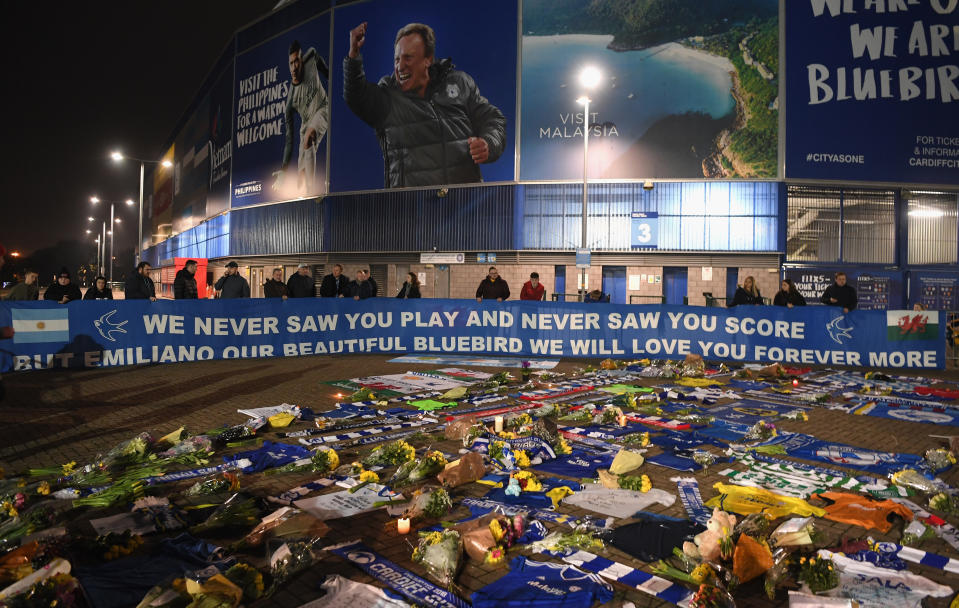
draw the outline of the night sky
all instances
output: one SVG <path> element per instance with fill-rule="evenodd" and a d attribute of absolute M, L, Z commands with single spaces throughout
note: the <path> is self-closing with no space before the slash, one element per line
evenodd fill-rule
<path fill-rule="evenodd" d="M 4 93 L 8 109 L 2 132 L 3 157 L 0 244 L 26 254 L 62 240 L 84 239 L 88 216 L 97 212 L 88 201 L 93 193 L 108 202 L 138 197 L 138 164 L 129 161 L 117 166 L 108 159 L 109 151 L 118 148 L 133 156 L 157 158 L 206 76 L 236 30 L 269 13 L 277 0 L 167 0 L 158 3 L 140 0 L 73 3 L 6 3 L 2 27 Z M 119 205 L 118 213 L 127 223 L 116 232 L 116 249 L 135 247 L 137 206 Z"/>

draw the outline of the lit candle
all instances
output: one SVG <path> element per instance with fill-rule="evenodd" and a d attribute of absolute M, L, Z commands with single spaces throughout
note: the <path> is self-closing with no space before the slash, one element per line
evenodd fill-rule
<path fill-rule="evenodd" d="M 408 534 L 410 531 L 410 518 L 400 518 L 397 522 L 397 530 L 399 534 Z"/>
<path fill-rule="evenodd" d="M 625 427 L 627 423 L 627 418 L 625 414 L 621 414 L 618 418 L 619 425 L 622 427 Z"/>
<path fill-rule="evenodd" d="M 496 416 L 494 419 L 494 432 L 498 433 L 502 432 L 504 427 L 504 418 L 501 416 Z"/>

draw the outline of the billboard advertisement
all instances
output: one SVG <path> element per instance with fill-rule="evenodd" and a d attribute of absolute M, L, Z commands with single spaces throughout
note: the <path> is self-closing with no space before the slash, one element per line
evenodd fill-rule
<path fill-rule="evenodd" d="M 210 155 L 210 148 L 208 122 L 210 99 L 208 95 L 204 95 L 177 136 L 175 142 L 176 158 L 174 162 L 174 188 L 172 209 L 173 233 L 184 232 L 206 218 L 206 202 L 207 198 Z"/>
<path fill-rule="evenodd" d="M 233 67 L 231 62 L 230 67 L 222 72 L 212 86 L 209 101 L 209 114 L 207 118 L 210 153 L 208 183 L 208 191 L 205 217 L 212 217 L 230 208 L 230 190 L 233 114 L 232 108 L 233 92 Z"/>
<path fill-rule="evenodd" d="M 858 3 L 821 0 L 799 0 L 786 2 L 786 65 L 789 78 L 786 84 L 786 176 L 792 178 L 906 182 L 930 184 L 959 184 L 959 73 L 956 25 L 959 19 L 959 4 L 954 0 L 933 0 L 920 2 Z"/>
<path fill-rule="evenodd" d="M 336 87 L 332 96 L 331 189 L 339 192 L 385 188 L 514 180 L 517 30 L 518 5 L 516 0 L 492 0 L 466 10 L 439 0 L 412 0 L 404 2 L 378 0 L 339 7 L 335 11 L 333 55 Z M 397 33 L 411 22 L 428 25 L 436 46 L 429 54 L 424 32 L 411 32 L 396 42 Z M 355 44 L 357 59 L 343 63 Z M 348 86 L 343 90 L 344 70 Z M 400 58 L 394 67 L 394 55 Z"/>
<path fill-rule="evenodd" d="M 327 12 L 237 56 L 234 98 L 231 205 L 236 207 L 322 195 L 327 192 L 326 155 L 330 114 L 329 95 L 329 16 Z"/>
<path fill-rule="evenodd" d="M 584 168 L 584 129 L 589 128 L 588 173 L 594 179 L 674 178 L 679 179 L 776 178 L 778 170 L 778 81 L 779 25 L 777 0 L 653 1 L 629 4 L 615 0 L 524 0 L 523 5 L 522 60 L 521 180 L 582 179 Z M 581 83 L 580 75 L 589 66 L 599 71 L 593 87 Z M 588 116 L 584 116 L 585 107 L 576 101 L 582 96 L 589 96 Z"/>

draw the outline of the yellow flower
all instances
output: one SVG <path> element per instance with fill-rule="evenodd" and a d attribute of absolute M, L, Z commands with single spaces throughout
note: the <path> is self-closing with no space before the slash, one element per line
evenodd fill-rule
<path fill-rule="evenodd" d="M 800 560 L 800 564 L 805 564 L 806 560 L 806 557 L 801 557 Z"/>
<path fill-rule="evenodd" d="M 67 476 L 71 475 L 74 471 L 76 464 L 75 460 L 70 462 L 62 465 L 62 470 L 63 476 Z"/>
<path fill-rule="evenodd" d="M 531 466 L 530 458 L 527 451 L 522 450 L 518 450 L 513 453 L 516 459 L 516 464 L 520 467 L 527 467 Z"/>
<path fill-rule="evenodd" d="M 359 482 L 371 482 L 375 483 L 379 481 L 379 478 L 377 473 L 373 471 L 363 471 L 359 477 Z"/>
<path fill-rule="evenodd" d="M 37 493 L 41 495 L 49 495 L 51 490 L 49 483 L 46 481 L 42 481 L 39 485 L 37 489 Z"/>

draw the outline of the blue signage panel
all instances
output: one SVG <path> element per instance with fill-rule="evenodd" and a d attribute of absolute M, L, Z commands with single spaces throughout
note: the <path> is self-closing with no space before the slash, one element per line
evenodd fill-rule
<path fill-rule="evenodd" d="M 885 310 L 901 308 L 904 304 L 903 272 L 868 268 L 866 269 L 843 269 L 847 276 L 847 284 L 856 289 L 859 310 Z M 814 268 L 785 268 L 785 278 L 792 280 L 809 305 L 820 305 L 820 298 L 827 287 L 834 283 L 834 277 L 839 268 L 823 267 Z"/>
<path fill-rule="evenodd" d="M 633 212 L 631 215 L 631 235 L 630 240 L 632 249 L 653 249 L 657 248 L 658 240 L 658 212 Z"/>
<path fill-rule="evenodd" d="M 581 248 L 576 250 L 575 259 L 576 263 L 576 267 L 582 269 L 589 268 L 591 264 L 591 254 L 590 250 L 585 248 Z"/>
<path fill-rule="evenodd" d="M 306 301 L 270 299 L 174 301 L 76 301 L 63 305 L 51 302 L 0 302 L 0 326 L 13 326 L 15 337 L 0 341 L 0 371 L 63 368 L 94 368 L 139 364 L 221 359 L 369 353 L 445 353 L 560 357 L 676 358 L 698 353 L 706 359 L 730 361 L 780 361 L 792 364 L 847 365 L 886 368 L 942 368 L 944 364 L 944 325 L 937 310 L 925 312 L 918 319 L 912 311 L 853 311 L 845 316 L 835 307 L 786 308 L 767 306 L 726 309 L 673 306 L 596 305 L 579 303 L 477 302 L 472 300 L 375 298 L 358 302 L 332 299 Z"/>
<path fill-rule="evenodd" d="M 956 1 L 854 3 L 836 0 L 792 0 L 786 3 L 786 176 L 790 178 L 882 181 L 942 184 L 959 184 L 959 66 L 956 59 L 955 32 L 959 11 Z"/>

